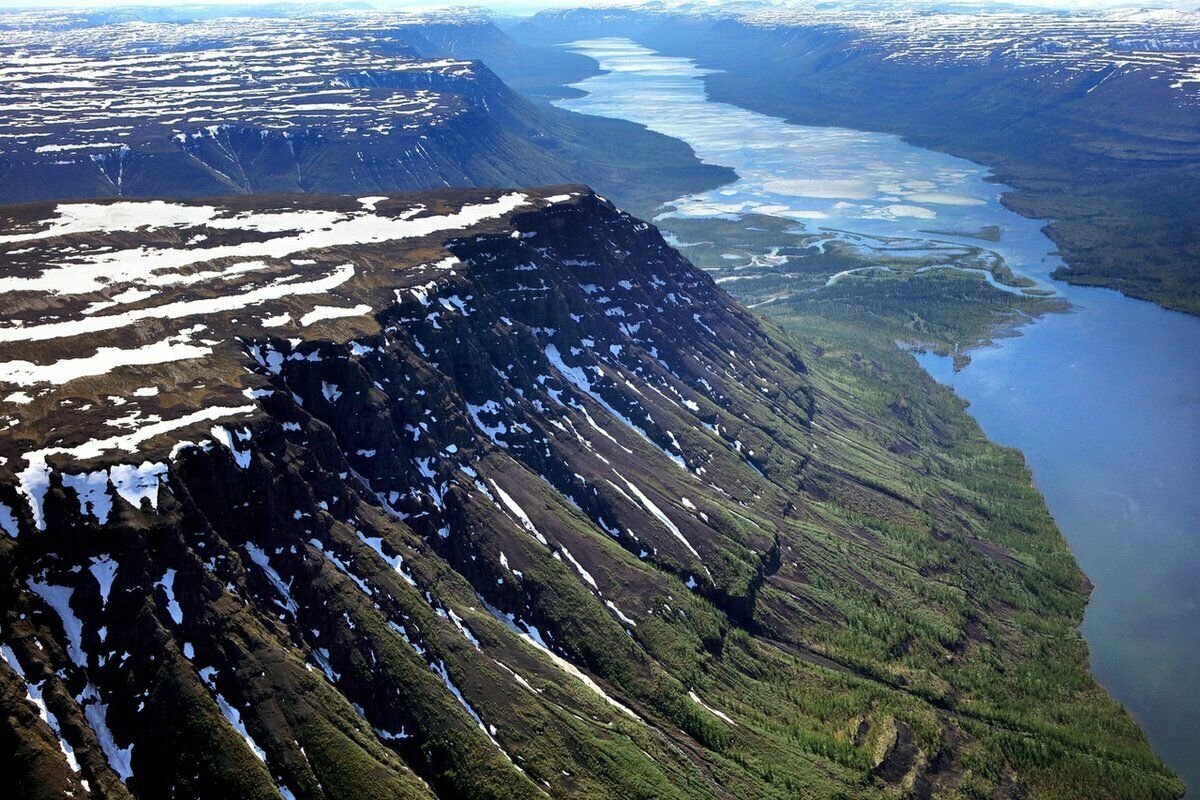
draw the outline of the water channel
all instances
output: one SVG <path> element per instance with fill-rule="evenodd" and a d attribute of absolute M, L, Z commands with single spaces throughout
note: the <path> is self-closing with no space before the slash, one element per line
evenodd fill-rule
<path fill-rule="evenodd" d="M 1144 726 L 1157 752 L 1183 777 L 1193 792 L 1200 790 L 1200 320 L 1105 290 L 1068 286 L 1047 277 L 1060 263 L 1039 222 L 1019 216 L 999 203 L 1005 187 L 991 182 L 985 166 L 906 144 L 896 136 L 838 128 L 800 126 L 706 98 L 702 69 L 689 59 L 663 56 L 625 39 L 596 39 L 567 46 L 597 60 L 604 72 L 575 85 L 588 94 L 558 102 L 564 109 L 630 120 L 689 143 L 704 162 L 732 167 L 740 178 L 714 190 L 678 198 L 662 223 L 669 227 L 669 216 L 700 217 L 766 214 L 797 221 L 814 230 L 846 231 L 884 237 L 897 236 L 957 241 L 949 232 L 971 232 L 998 225 L 1000 240 L 982 245 L 1000 254 L 1012 269 L 1071 302 L 1072 313 L 1047 315 L 1023 330 L 1023 335 L 972 352 L 972 364 L 956 373 L 948 358 L 920 354 L 920 364 L 971 403 L 970 411 L 992 440 L 1023 450 L 1052 513 L 1095 588 L 1082 629 L 1091 648 L 1093 674 Z M 959 237 L 960 243 L 981 246 L 978 238 Z"/>

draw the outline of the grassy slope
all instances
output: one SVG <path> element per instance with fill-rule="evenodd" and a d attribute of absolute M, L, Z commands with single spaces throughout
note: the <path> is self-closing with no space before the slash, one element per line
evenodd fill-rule
<path fill-rule="evenodd" d="M 869 280 L 852 280 L 831 295 L 787 301 L 769 307 L 772 318 L 811 349 L 810 368 L 819 392 L 862 425 L 827 456 L 848 472 L 892 485 L 920 511 L 910 520 L 863 514 L 850 497 L 830 509 L 834 518 L 852 520 L 889 545 L 897 561 L 879 558 L 872 574 L 890 614 L 852 605 L 844 611 L 850 625 L 829 626 L 828 636 L 867 669 L 884 669 L 889 683 L 909 677 L 892 659 L 926 665 L 949 681 L 945 684 L 905 685 L 980 740 L 959 754 L 957 766 L 967 773 L 960 788 L 970 797 L 972 783 L 1005 762 L 1036 778 L 1030 787 L 1036 797 L 1076 797 L 1083 786 L 1107 785 L 1112 797 L 1180 793 L 1181 787 L 1150 752 L 1143 735 L 1088 676 L 1087 648 L 1076 629 L 1089 589 L 1033 485 L 1020 453 L 989 443 L 952 392 L 934 382 L 893 342 L 912 338 L 912 325 L 919 320 L 922 338 L 944 346 L 988 331 L 988 300 L 995 320 L 1003 319 L 1003 297 L 977 279 L 949 274 L 929 274 L 887 281 L 899 285 L 885 297 L 899 301 L 889 309 Z M 958 618 L 922 600 L 897 608 L 893 585 L 907 586 L 917 599 L 932 595 L 963 614 Z M 1019 584 L 989 569 L 989 560 L 1012 558 L 1030 567 Z M 980 537 L 935 554 L 931 544 L 955 528 L 975 532 Z M 947 668 L 931 667 L 932 659 L 947 658 L 933 643 L 952 641 Z M 896 564 L 923 564 L 917 575 Z"/>
<path fill-rule="evenodd" d="M 811 551 L 799 559 L 800 573 L 838 572 L 837 562 L 863 560 L 864 595 L 855 597 L 846 584 L 790 584 L 783 597 L 772 586 L 758 633 L 802 619 L 809 641 L 781 652 L 739 632 L 735 652 L 753 660 L 765 681 L 748 683 L 740 671 L 706 665 L 702 694 L 719 707 L 755 714 L 765 735 L 821 754 L 864 782 L 856 794 L 863 796 L 892 760 L 898 764 L 905 725 L 922 744 L 921 767 L 899 780 L 917 795 L 984 796 L 1017 792 L 1018 773 L 1034 797 L 1078 797 L 1081 791 L 1113 797 L 1177 796 L 1183 787 L 1154 756 L 1138 726 L 1089 678 L 1087 649 L 1077 630 L 1089 589 L 1047 511 L 1018 452 L 990 444 L 951 391 L 935 383 L 895 342 L 904 340 L 965 361 L 970 347 L 1013 330 L 1028 315 L 1061 310 L 1061 303 L 997 291 L 977 277 L 951 272 L 845 279 L 834 288 L 806 293 L 834 272 L 865 263 L 837 251 L 819 256 L 779 221 L 759 217 L 749 224 L 720 221 L 671 221 L 681 240 L 714 242 L 682 251 L 717 277 L 734 275 L 721 254 L 733 251 L 744 257 L 781 245 L 790 262 L 776 270 L 754 269 L 761 279 L 723 284 L 746 302 L 759 302 L 786 286 L 788 297 L 761 308 L 804 353 L 820 405 L 840 420 L 821 441 L 806 491 L 793 500 L 819 496 L 819 519 L 804 524 Z M 810 796 L 830 796 L 839 790 L 773 763 L 765 747 L 744 765 Z M 894 493 L 904 510 L 887 507 L 873 491 L 856 492 L 860 481 Z M 954 531 L 971 531 L 972 537 L 946 547 Z M 1014 582 L 1003 567 L 1020 565 L 1024 577 Z"/>
<path fill-rule="evenodd" d="M 49 495 L 47 535 L 0 538 L 0 558 L 12 575 L 43 574 L 57 585 L 74 585 L 90 653 L 99 654 L 98 626 L 109 624 L 105 646 L 134 652 L 130 664 L 92 665 L 122 742 L 135 738 L 136 794 L 159 797 L 171 784 L 210 788 L 212 796 L 269 796 L 276 776 L 300 796 L 381 794 L 492 797 L 535 796 L 540 786 L 568 797 L 1174 797 L 1181 788 L 1151 753 L 1139 729 L 1088 676 L 1086 648 L 1076 629 L 1088 589 L 1016 453 L 989 444 L 950 392 L 934 384 L 892 341 L 912 315 L 884 307 L 868 321 L 854 297 L 820 306 L 804 296 L 770 306 L 784 328 L 763 329 L 643 228 L 594 207 L 528 220 L 533 237 L 474 237 L 455 246 L 465 264 L 442 294 L 473 298 L 473 313 L 428 321 L 416 299 L 391 312 L 402 327 L 377 355 L 349 358 L 342 346 L 314 343 L 322 358 L 287 359 L 269 413 L 253 432 L 255 459 L 241 470 L 224 449 L 188 451 L 153 518 L 121 505 L 118 527 L 101 531 L 80 519 L 77 499 L 57 488 Z M 435 533 L 442 520 L 417 492 L 405 520 L 387 515 L 343 476 L 364 446 L 399 456 L 355 460 L 367 479 L 420 488 L 411 457 L 435 453 L 448 443 L 519 503 L 551 548 L 459 478 L 448 492 L 450 538 Z M 534 328 L 562 347 L 594 337 L 591 354 L 613 378 L 601 388 L 611 404 L 676 435 L 703 475 L 679 469 L 587 396 L 578 408 L 556 405 L 536 375 L 551 375 Z M 6 635 L 67 726 L 82 724 L 64 692 L 81 677 L 64 655 L 56 617 L 17 583 L 0 585 Z M 942 282 L 989 301 L 981 281 L 925 272 L 927 336 L 968 336 L 984 326 Z M 606 704 L 491 618 L 483 601 L 533 622 L 561 653 L 635 711 L 635 720 Z M 499 449 L 480 436 L 461 411 L 464 397 L 513 399 L 511 418 L 537 432 Z M 224 725 L 195 668 L 217 665 L 216 688 L 243 710 L 247 727 L 271 758 L 269 774 Z M 661 301 L 634 340 L 581 285 L 578 268 L 616 297 Z M 0 708 L 41 754 L 55 753 L 2 666 Z M 694 557 L 615 482 L 617 470 L 661 506 L 702 554 Z M 244 555 L 251 540 L 262 546 L 298 601 L 295 615 L 281 614 L 276 591 Z M 83 563 L 101 551 L 122 564 L 107 612 Z M 431 664 L 445 669 L 522 772 L 515 771 L 441 683 Z M 184 622 L 173 622 L 154 583 L 171 566 Z M 531 259 L 552 287 L 550 303 L 510 291 L 528 280 Z M 356 533 L 385 540 L 411 573 L 411 585 Z M 435 611 L 434 602 L 465 619 L 478 646 Z M 601 598 L 557 552 L 561 546 L 593 576 Z M 436 408 L 420 441 L 397 432 Z M 329 649 L 331 681 L 310 665 L 317 647 Z M 345 400 L 337 408 L 323 395 L 327 382 L 340 386 Z M 418 636 L 424 652 L 405 644 L 391 622 Z M 276 424 L 298 418 L 304 423 L 291 440 Z M 406 731 L 412 739 L 385 741 L 371 730 Z M 637 620 L 622 626 L 606 600 Z M 572 427 L 556 429 L 550 406 Z M 591 429 L 581 408 L 609 430 Z M 571 267 L 582 254 L 598 263 Z"/>

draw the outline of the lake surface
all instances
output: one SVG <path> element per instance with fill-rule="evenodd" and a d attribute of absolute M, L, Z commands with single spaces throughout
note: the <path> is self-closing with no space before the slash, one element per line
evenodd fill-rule
<path fill-rule="evenodd" d="M 1200 320 L 1105 290 L 1068 286 L 1047 277 L 1060 263 L 1039 221 L 1022 218 L 998 203 L 1006 187 L 990 182 L 987 167 L 908 145 L 894 136 L 846 129 L 802 126 L 706 99 L 702 70 L 689 59 L 665 57 L 625 39 L 596 39 L 567 46 L 597 60 L 606 72 L 575 85 L 589 94 L 556 103 L 569 110 L 631 120 L 690 144 L 703 161 L 735 168 L 740 179 L 715 190 L 678 198 L 659 220 L 760 213 L 801 221 L 811 231 L 826 228 L 880 236 L 931 238 L 982 246 L 1001 254 L 1012 269 L 1072 302 L 1075 311 L 1042 318 L 1018 336 L 972 352 L 972 364 L 955 374 L 948 359 L 926 354 L 917 358 L 928 371 L 971 402 L 970 411 L 994 441 L 1022 449 L 1056 520 L 1095 587 L 1082 629 L 1091 649 L 1093 674 L 1141 722 L 1157 752 L 1184 778 L 1193 794 L 1200 790 Z M 927 231 L 974 232 L 989 224 L 1001 227 L 1001 241 L 994 243 Z"/>

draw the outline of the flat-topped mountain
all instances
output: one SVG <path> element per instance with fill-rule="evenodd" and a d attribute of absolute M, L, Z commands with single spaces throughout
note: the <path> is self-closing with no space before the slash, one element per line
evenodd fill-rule
<path fill-rule="evenodd" d="M 774 797 L 966 792 L 1012 797 L 1137 784 L 1152 798 L 1177 791 L 1133 722 L 1091 680 L 1077 625 L 1088 589 L 1017 458 L 955 419 L 946 393 L 901 398 L 860 388 L 886 384 L 886 364 L 794 343 L 737 305 L 646 225 L 587 190 L 572 186 L 533 191 L 445 191 L 414 196 L 246 197 L 206 202 L 124 201 L 6 208 L 0 253 L 0 775 L 17 796 L 188 797 Z M 857 373 L 829 369 L 843 358 Z"/>
<path fill-rule="evenodd" d="M 57 26 L 22 14 L 0 14 L 0 58 L 6 65 L 0 78 L 0 202 L 107 197 L 197 197 L 290 192 L 372 193 L 454 186 L 518 186 L 586 181 L 631 199 L 634 186 L 626 171 L 639 168 L 656 177 L 663 197 L 720 182 L 729 171 L 700 163 L 685 145 L 622 121 L 587 118 L 536 104 L 509 88 L 483 63 L 455 52 L 486 53 L 512 69 L 513 61 L 561 60 L 569 55 L 523 49 L 479 15 L 368 14 L 222 18 L 175 22 L 95 19 L 90 14 L 66 12 Z M 537 69 L 516 70 L 536 83 Z"/>
<path fill-rule="evenodd" d="M 918 4 L 848 3 L 804 6 L 745 3 L 678 4 L 632 3 L 622 7 L 575 7 L 545 10 L 513 26 L 523 40 L 562 41 L 564 31 L 579 38 L 601 35 L 641 36 L 662 26 L 714 25 L 717 32 L 729 24 L 792 34 L 819 32 L 841 40 L 843 60 L 865 54 L 878 55 L 889 61 L 933 67 L 999 67 L 1030 72 L 1038 80 L 1086 88 L 1139 73 L 1164 81 L 1179 103 L 1193 108 L 1200 99 L 1200 15 L 1194 11 L 1155 9 L 1049 11 L 1027 8 L 959 9 Z"/>

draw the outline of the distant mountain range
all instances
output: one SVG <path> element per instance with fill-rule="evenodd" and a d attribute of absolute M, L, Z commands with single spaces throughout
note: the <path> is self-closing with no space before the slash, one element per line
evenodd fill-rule
<path fill-rule="evenodd" d="M 0 15 L 0 57 L 9 65 L 0 92 L 0 201 L 110 196 L 193 197 L 237 193 L 397 191 L 443 186 L 522 186 L 582 180 L 605 188 L 625 205 L 639 205 L 633 186 L 652 184 L 660 201 L 698 186 L 711 186 L 728 177 L 728 170 L 700 165 L 686 146 L 625 122 L 581 117 L 536 104 L 510 89 L 484 64 L 448 54 L 464 50 L 484 54 L 518 73 L 516 82 L 535 92 L 541 65 L 560 73 L 587 61 L 564 53 L 521 47 L 480 16 L 342 15 L 295 18 L 226 18 L 189 23 L 122 21 L 78 12 L 47 21 L 37 16 Z M 630 168 L 655 173 L 656 181 L 629 181 Z"/>
<path fill-rule="evenodd" d="M 804 124 L 841 126 L 900 134 L 913 143 L 975 160 L 994 169 L 998 180 L 1015 188 L 1004 201 L 1021 214 L 1045 220 L 1069 267 L 1055 276 L 1074 283 L 1108 287 L 1179 310 L 1200 314 L 1200 181 L 1200 13 L 1167 10 L 1060 13 L 944 13 L 936 9 L 814 7 L 680 13 L 612 8 L 547 11 L 509 29 L 521 40 L 542 45 L 599 36 L 628 36 L 661 52 L 693 58 L 716 71 L 705 79 L 712 98 Z"/>

